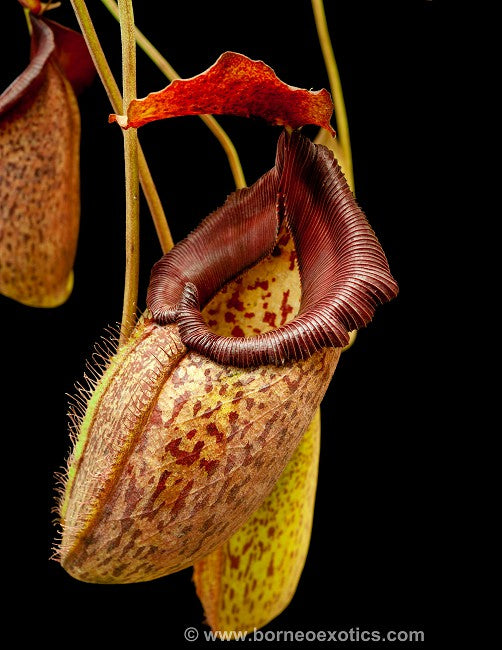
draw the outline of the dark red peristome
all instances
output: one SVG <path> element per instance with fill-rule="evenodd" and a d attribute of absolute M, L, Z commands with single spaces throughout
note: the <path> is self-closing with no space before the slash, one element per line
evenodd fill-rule
<path fill-rule="evenodd" d="M 269 253 L 274 247 L 279 225 L 276 205 L 279 180 L 275 166 L 252 186 L 233 193 L 223 206 L 210 215 L 186 238 L 160 259 L 153 267 L 147 295 L 147 304 L 157 321 L 163 323 L 173 322 L 176 318 L 176 307 L 180 300 L 186 283 L 192 282 L 196 284 L 199 298 L 204 304 L 228 281 Z"/>
<path fill-rule="evenodd" d="M 57 64 L 77 94 L 85 88 L 93 79 L 95 75 L 95 68 L 82 35 L 53 21 L 42 18 L 37 18 L 30 14 L 32 29 L 30 62 L 27 67 L 0 96 L 0 116 L 4 115 L 21 101 L 36 91 L 43 82 L 46 75 L 46 65 L 50 59 Z"/>
<path fill-rule="evenodd" d="M 14 107 L 21 99 L 37 89 L 43 81 L 45 77 L 45 67 L 50 57 L 55 52 L 55 42 L 53 33 L 43 20 L 35 18 L 30 15 L 30 18 L 33 30 L 32 36 L 31 57 L 30 63 L 22 73 L 5 90 L 0 96 L 0 116 L 4 115 L 8 111 Z"/>
<path fill-rule="evenodd" d="M 190 235 L 153 267 L 147 303 L 154 317 L 163 322 L 177 322 L 183 344 L 219 363 L 244 367 L 269 364 L 279 365 L 287 361 L 304 359 L 323 347 L 341 347 L 349 343 L 349 331 L 364 327 L 371 319 L 378 304 L 397 296 L 398 288 L 392 276 L 384 253 L 374 233 L 356 202 L 332 153 L 324 146 L 314 144 L 296 131 L 289 135 L 284 132 L 279 139 L 275 167 L 250 188 L 232 194 L 224 206 L 211 215 Z M 224 337 L 210 331 L 200 312 L 200 301 L 203 305 L 230 279 L 267 254 L 273 248 L 278 223 L 285 219 L 294 239 L 302 285 L 302 299 L 298 315 L 288 324 L 253 337 Z"/>
<path fill-rule="evenodd" d="M 235 52 L 224 52 L 212 66 L 202 73 L 189 79 L 176 79 L 161 91 L 152 93 L 143 99 L 133 100 L 128 107 L 126 119 L 111 115 L 109 121 L 118 121 L 123 128 L 139 127 L 151 121 L 187 115 L 220 114 L 262 118 L 272 124 L 290 126 L 294 129 L 310 123 L 325 128 L 334 136 L 330 121 L 334 107 L 328 90 L 311 91 L 291 86 L 280 80 L 272 69 L 262 61 L 257 61 Z"/>
<path fill-rule="evenodd" d="M 55 43 L 55 56 L 59 65 L 65 76 L 72 86 L 75 94 L 79 95 L 94 79 L 96 72 L 95 67 L 83 36 L 79 33 L 56 22 L 44 18 L 43 20 L 52 31 L 54 35 Z"/>

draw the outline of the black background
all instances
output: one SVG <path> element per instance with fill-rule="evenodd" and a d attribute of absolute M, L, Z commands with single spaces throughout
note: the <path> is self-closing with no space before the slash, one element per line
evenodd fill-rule
<path fill-rule="evenodd" d="M 357 198 L 380 239 L 400 288 L 399 298 L 379 309 L 370 327 L 360 333 L 355 346 L 343 355 L 323 403 L 322 450 L 313 536 L 305 570 L 292 603 L 266 630 L 423 629 L 434 587 L 428 570 L 433 536 L 429 523 L 430 421 L 427 392 L 428 364 L 419 325 L 423 305 L 419 266 L 429 246 L 424 227 L 432 180 L 422 172 L 435 159 L 431 142 L 442 72 L 446 64 L 443 34 L 448 19 L 441 2 L 326 1 L 326 9 L 345 96 L 352 141 Z M 191 583 L 191 569 L 150 583 L 120 586 L 87 585 L 70 578 L 49 556 L 52 539 L 53 473 L 60 468 L 69 449 L 66 422 L 67 399 L 104 327 L 120 319 L 122 297 L 124 221 L 122 138 L 118 126 L 106 124 L 110 106 L 98 79 L 80 98 L 83 131 L 81 155 L 82 216 L 73 294 L 65 305 L 53 310 L 30 309 L 0 296 L 0 331 L 3 348 L 5 465 L 10 465 L 16 477 L 5 489 L 5 515 L 13 568 L 22 596 L 11 604 L 22 609 L 36 607 L 47 579 L 51 615 L 46 622 L 55 639 L 71 625 L 82 640 L 92 639 L 97 628 L 118 639 L 132 631 L 160 633 L 162 642 L 183 642 L 183 630 L 190 625 L 202 629 L 202 610 Z M 309 1 L 269 2 L 245 3 L 171 3 L 135 2 L 136 22 L 182 76 L 190 77 L 206 69 L 227 49 L 266 61 L 287 84 L 316 89 L 328 86 Z M 191 116 L 145 126 L 139 133 L 174 236 L 178 241 L 233 190 L 233 181 L 221 147 L 199 119 Z M 220 118 L 237 146 L 249 185 L 272 166 L 279 129 L 257 121 Z M 0 18 L 9 36 L 1 41 L 2 89 L 18 74 L 27 62 L 28 42 L 22 11 L 11 1 Z M 117 24 L 97 0 L 87 4 L 116 77 L 120 79 L 120 44 Z M 144 303 L 150 268 L 161 254 L 143 201 L 140 306 Z M 166 80 L 142 52 L 138 52 L 138 97 L 166 86 Z M 49 17 L 76 28 L 69 1 Z M 46 546 L 39 533 L 47 530 Z"/>

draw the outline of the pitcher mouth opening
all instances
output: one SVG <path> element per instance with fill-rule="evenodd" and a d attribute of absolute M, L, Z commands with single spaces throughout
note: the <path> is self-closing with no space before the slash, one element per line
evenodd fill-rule
<path fill-rule="evenodd" d="M 332 152 L 322 145 L 316 145 L 297 131 L 283 132 L 277 146 L 276 165 L 252 186 L 231 195 L 224 206 L 207 217 L 198 228 L 153 266 L 147 301 L 154 318 L 161 323 L 177 322 L 184 345 L 218 363 L 243 367 L 272 364 L 278 365 L 307 358 L 325 347 L 346 347 L 350 341 L 350 332 L 364 327 L 371 319 L 377 305 L 393 298 L 398 290 L 379 242 L 358 205 Z M 243 336 L 222 335 L 212 330 L 200 310 L 228 281 L 270 254 L 276 245 L 279 227 L 287 225 L 294 242 L 302 290 L 300 304 L 295 316 L 277 327 Z"/>

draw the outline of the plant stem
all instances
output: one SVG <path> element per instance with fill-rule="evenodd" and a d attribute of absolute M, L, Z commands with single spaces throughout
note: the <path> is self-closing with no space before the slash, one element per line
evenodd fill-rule
<path fill-rule="evenodd" d="M 228 135 L 214 117 L 210 115 L 201 115 L 200 117 L 217 139 L 225 152 L 227 156 L 236 187 L 241 188 L 246 187 L 246 183 L 241 164 L 236 149 Z M 138 28 L 135 28 L 136 41 L 138 45 L 169 80 L 179 79 L 179 76 L 169 63 Z M 118 6 L 114 0 L 101 0 L 104 5 L 117 20 L 118 18 Z"/>
<path fill-rule="evenodd" d="M 338 140 L 343 154 L 344 162 L 344 172 L 350 187 L 354 192 L 354 182 L 352 156 L 348 123 L 341 82 L 333 50 L 325 15 L 323 0 L 312 0 L 312 5 L 315 22 L 319 40 L 328 76 L 334 106 Z"/>
<path fill-rule="evenodd" d="M 108 64 L 90 17 L 84 0 L 71 0 L 73 8 L 89 50 L 102 83 L 107 93 L 114 112 L 119 114 L 123 112 L 123 103 L 121 93 Z M 140 180 L 145 197 L 150 210 L 157 234 L 163 253 L 165 253 L 173 247 L 173 241 L 159 197 L 144 155 L 140 146 L 138 146 Z"/>
<path fill-rule="evenodd" d="M 135 323 L 137 305 L 139 281 L 139 248 L 140 240 L 139 217 L 139 186 L 138 145 L 137 130 L 132 128 L 124 133 L 125 184 L 126 202 L 126 262 L 123 307 L 119 345 L 124 344 L 129 337 Z M 134 20 L 132 0 L 119 0 L 119 12 L 122 52 L 123 102 L 126 110 L 132 100 L 136 98 L 136 46 L 134 30 Z"/>
<path fill-rule="evenodd" d="M 32 36 L 32 31 L 33 31 L 31 22 L 30 17 L 30 11 L 27 7 L 23 7 L 24 16 L 26 21 L 28 30 L 30 37 Z"/>

